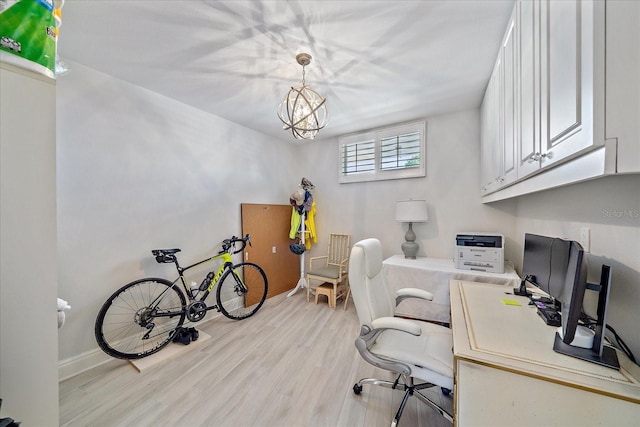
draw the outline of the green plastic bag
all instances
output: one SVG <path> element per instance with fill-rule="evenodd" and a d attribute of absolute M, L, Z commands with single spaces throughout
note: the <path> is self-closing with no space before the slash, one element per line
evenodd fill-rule
<path fill-rule="evenodd" d="M 56 54 L 56 45 L 58 31 L 53 13 L 54 4 L 53 0 L 0 0 L 0 50 L 4 61 L 54 77 Z"/>

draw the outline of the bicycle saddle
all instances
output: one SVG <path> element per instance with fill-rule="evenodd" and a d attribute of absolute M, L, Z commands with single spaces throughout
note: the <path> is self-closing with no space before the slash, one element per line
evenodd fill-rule
<path fill-rule="evenodd" d="M 155 256 L 162 255 L 171 255 L 177 253 L 181 251 L 181 249 L 175 248 L 173 249 L 160 249 L 152 250 L 152 254 Z"/>
<path fill-rule="evenodd" d="M 157 262 L 160 263 L 170 263 L 175 262 L 176 258 L 174 254 L 181 251 L 181 249 L 175 248 L 173 249 L 160 249 L 152 250 L 152 254 L 154 255 Z"/>

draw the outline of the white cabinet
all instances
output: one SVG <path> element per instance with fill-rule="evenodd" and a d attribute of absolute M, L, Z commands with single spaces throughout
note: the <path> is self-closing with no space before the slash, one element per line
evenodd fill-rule
<path fill-rule="evenodd" d="M 525 1 L 517 4 L 518 15 L 519 47 L 518 57 L 519 61 L 519 79 L 518 88 L 519 100 L 517 152 L 518 156 L 517 173 L 519 178 L 529 175 L 540 168 L 540 118 L 539 114 L 540 108 L 540 48 L 539 37 L 540 9 L 539 4 L 531 1 Z"/>
<path fill-rule="evenodd" d="M 542 168 L 561 161 L 590 148 L 604 145 L 604 131 L 602 118 L 604 95 L 603 79 L 604 75 L 604 3 L 600 1 L 547 1 L 540 2 L 540 116 L 540 151 L 539 160 Z"/>
<path fill-rule="evenodd" d="M 482 194 L 488 194 L 517 179 L 517 155 L 516 144 L 518 128 L 517 123 L 517 44 L 514 12 L 509 22 L 508 28 L 501 45 L 499 55 L 494 67 L 485 95 L 481 109 L 482 131 L 481 139 L 482 149 L 482 177 L 481 190 Z"/>
<path fill-rule="evenodd" d="M 517 179 L 517 170 L 518 108 L 517 90 L 518 82 L 518 72 L 517 61 L 518 57 L 517 28 L 516 24 L 517 20 L 516 8 L 512 14 L 501 48 L 502 64 L 502 79 L 501 108 L 503 120 L 502 129 L 503 136 L 502 147 L 502 156 L 501 169 L 502 173 L 501 184 L 506 185 L 511 183 Z"/>
<path fill-rule="evenodd" d="M 589 0 L 554 1 L 546 0 L 518 0 L 513 15 L 507 27 L 496 66 L 500 69 L 501 91 L 498 118 L 482 111 L 482 155 L 495 154 L 495 160 L 483 158 L 481 166 L 483 170 L 482 194 L 484 203 L 615 173 L 640 173 L 640 29 L 640 2 Z M 495 185 L 487 185 L 486 177 L 497 173 L 486 174 L 483 168 L 500 163 L 500 177 Z M 485 131 L 493 127 L 500 129 L 497 136 Z"/>
<path fill-rule="evenodd" d="M 605 110 L 606 138 L 615 149 L 615 173 L 637 173 L 640 169 L 640 1 L 610 0 L 606 4 L 606 106 Z"/>
<path fill-rule="evenodd" d="M 519 65 L 519 130 L 516 144 L 519 158 L 517 176 L 521 179 L 541 169 L 563 161 L 595 146 L 605 144 L 602 129 L 596 129 L 599 124 L 597 107 L 602 104 L 602 94 L 595 91 L 597 75 L 602 82 L 603 61 L 595 59 L 603 57 L 603 38 L 599 36 L 597 44 L 593 34 L 600 32 L 604 22 L 603 3 L 572 1 L 559 2 L 522 0 L 517 3 L 515 8 L 518 16 L 519 44 L 518 55 Z"/>
<path fill-rule="evenodd" d="M 55 80 L 0 62 L 0 226 L 0 350 L 0 396 L 3 400 L 2 414 L 32 426 L 58 425 L 58 338 L 56 301 L 57 293 L 56 186 L 56 117 Z"/>
<path fill-rule="evenodd" d="M 482 184 L 481 190 L 483 195 L 488 194 L 498 189 L 501 185 L 502 171 L 501 172 L 502 155 L 501 151 L 502 141 L 501 131 L 502 121 L 500 106 L 501 80 L 501 62 L 499 59 L 495 66 L 485 93 L 485 95 L 481 109 L 481 120 L 483 125 L 481 130 L 482 160 L 481 170 Z"/>

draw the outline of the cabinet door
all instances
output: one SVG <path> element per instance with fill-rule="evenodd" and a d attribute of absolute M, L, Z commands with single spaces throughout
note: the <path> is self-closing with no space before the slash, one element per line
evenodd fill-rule
<path fill-rule="evenodd" d="M 595 2 L 571 0 L 558 1 L 542 0 L 541 5 L 541 19 L 540 23 L 541 47 L 541 167 L 547 166 L 592 147 L 596 142 L 603 145 L 604 141 L 594 141 L 594 6 Z"/>
<path fill-rule="evenodd" d="M 618 0 L 606 2 L 606 135 L 606 139 L 617 138 L 617 148 L 616 173 L 636 173 L 640 171 L 640 1 L 632 1 Z"/>
<path fill-rule="evenodd" d="M 502 88 L 501 99 L 503 116 L 502 129 L 502 142 L 501 168 L 500 186 L 505 185 L 517 180 L 517 151 L 518 129 L 518 110 L 517 87 L 518 79 L 517 48 L 516 13 L 517 8 L 514 8 L 514 12 L 508 24 L 507 30 L 501 47 L 502 63 Z"/>
<path fill-rule="evenodd" d="M 540 3 L 527 0 L 518 3 L 519 63 L 519 108 L 518 159 L 518 179 L 529 175 L 539 169 L 540 165 L 539 157 L 540 149 L 540 121 L 539 70 L 540 62 L 538 58 L 540 54 L 539 31 L 539 17 Z"/>
<path fill-rule="evenodd" d="M 482 194 L 488 194 L 498 189 L 501 176 L 501 158 L 502 152 L 501 148 L 502 144 L 500 128 L 502 122 L 500 108 L 500 71 L 501 61 L 498 59 L 488 84 L 482 106 L 481 117 L 482 127 L 481 140 L 482 154 L 481 171 L 482 183 L 481 190 Z"/>

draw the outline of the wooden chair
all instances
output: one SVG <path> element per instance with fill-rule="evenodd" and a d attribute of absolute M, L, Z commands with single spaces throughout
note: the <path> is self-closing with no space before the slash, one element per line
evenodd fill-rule
<path fill-rule="evenodd" d="M 329 305 L 335 309 L 337 299 L 347 295 L 348 287 L 348 266 L 350 250 L 350 236 L 346 234 L 331 233 L 329 237 L 328 250 L 327 255 L 309 258 L 309 269 L 306 273 L 307 287 L 307 301 L 309 301 L 312 291 L 315 295 L 315 287 L 311 287 L 311 281 L 316 281 L 322 283 L 329 283 L 333 285 L 332 300 Z"/>

